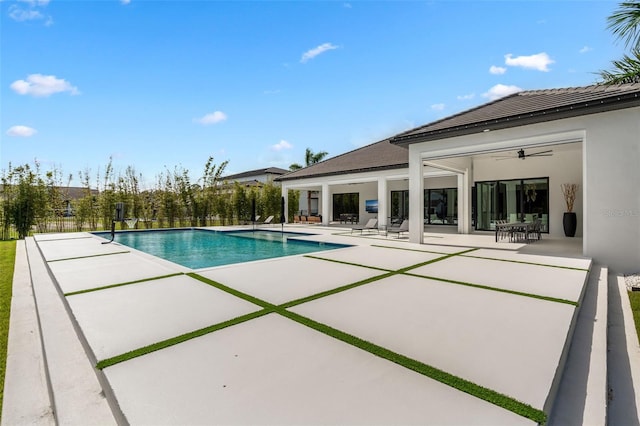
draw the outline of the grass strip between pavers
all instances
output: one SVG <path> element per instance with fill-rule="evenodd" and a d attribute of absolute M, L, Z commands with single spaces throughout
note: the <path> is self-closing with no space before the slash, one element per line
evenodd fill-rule
<path fill-rule="evenodd" d="M 97 254 L 93 255 L 81 256 L 66 258 L 49 260 L 47 261 L 48 263 L 55 262 L 71 260 L 82 259 L 97 257 L 114 255 L 130 253 L 130 251 L 120 251 L 118 252 L 114 252 Z"/>
<path fill-rule="evenodd" d="M 255 297 L 232 288 L 224 285 L 213 280 L 207 278 L 195 273 L 187 273 L 186 275 L 207 284 L 212 286 L 218 289 L 226 292 L 237 297 L 266 309 L 271 309 L 275 307 L 275 305 L 262 300 Z"/>
<path fill-rule="evenodd" d="M 63 294 L 65 297 L 88 293 L 107 289 L 130 285 L 140 283 L 157 280 L 182 275 L 185 273 L 179 272 L 180 273 L 175 273 L 147 278 L 127 282 L 108 285 L 95 288 L 80 290 Z"/>
<path fill-rule="evenodd" d="M 430 264 L 437 262 L 466 253 L 477 250 L 473 248 L 471 249 L 465 250 L 461 252 L 446 254 L 440 257 L 426 261 L 406 267 L 397 270 L 396 272 L 401 274 L 413 269 L 414 269 Z"/>
<path fill-rule="evenodd" d="M 342 286 L 315 294 L 278 305 L 279 308 L 288 308 L 305 303 L 331 295 L 335 294 L 354 288 L 387 278 L 397 274 L 394 272 L 389 272 L 384 274 L 372 277 L 350 284 Z"/>
<path fill-rule="evenodd" d="M 311 255 L 304 255 L 304 257 L 320 260 L 332 262 L 347 265 L 361 267 L 376 270 L 387 272 L 395 272 L 392 270 L 366 265 L 360 264 L 344 261 L 333 259 L 325 258 L 317 256 Z"/>
<path fill-rule="evenodd" d="M 436 277 L 416 274 L 408 272 L 404 272 L 405 275 L 420 278 L 427 279 L 465 286 L 505 293 L 532 298 L 548 301 L 572 305 L 578 307 L 579 303 L 565 299 L 557 298 L 529 293 L 489 286 L 485 285 L 466 282 Z"/>
<path fill-rule="evenodd" d="M 404 247 L 397 247 L 374 244 L 369 245 L 372 247 L 400 250 L 409 251 L 422 253 L 439 254 L 443 255 L 446 254 L 451 254 L 449 253 L 441 252 L 425 250 L 416 249 Z"/>
<path fill-rule="evenodd" d="M 354 336 L 285 309 L 277 308 L 276 312 L 283 316 L 315 330 L 387 360 L 395 363 L 437 381 L 519 415 L 542 424 L 546 422 L 546 414 L 542 411 L 508 396 L 484 387 L 403 355 Z"/>
<path fill-rule="evenodd" d="M 522 261 L 507 259 L 494 258 L 492 257 L 478 256 L 462 254 L 461 257 L 466 257 L 479 259 L 513 263 L 530 265 L 548 267 L 553 268 L 573 270 L 589 272 L 589 269 L 556 265 L 545 264 L 541 263 Z"/>
<path fill-rule="evenodd" d="M 155 343 L 109 358 L 97 362 L 96 367 L 101 370 L 110 366 L 136 358 L 183 342 L 232 326 L 260 317 L 272 312 L 272 309 L 263 309 L 258 311 L 240 316 L 220 323 L 197 330 L 175 337 Z"/>
<path fill-rule="evenodd" d="M 242 299 L 263 307 L 261 310 L 156 343 L 110 358 L 98 362 L 95 368 L 102 369 L 126 361 L 232 326 L 272 313 L 276 313 L 310 328 L 416 372 L 437 381 L 519 415 L 542 424 L 546 421 L 546 414 L 542 411 L 508 396 L 484 387 L 426 364 L 313 320 L 285 309 L 286 308 L 380 280 L 387 277 L 403 273 L 398 271 L 387 271 L 387 273 L 314 295 L 299 299 L 277 306 L 194 273 L 188 273 L 187 275 Z M 452 254 L 430 261 L 435 261 L 457 255 Z"/>

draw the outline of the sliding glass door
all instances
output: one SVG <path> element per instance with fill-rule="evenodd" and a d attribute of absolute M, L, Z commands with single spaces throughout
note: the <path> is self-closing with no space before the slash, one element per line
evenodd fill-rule
<path fill-rule="evenodd" d="M 496 220 L 502 220 L 513 222 L 532 221 L 536 218 L 541 218 L 543 231 L 548 233 L 549 195 L 548 186 L 549 178 L 503 180 L 499 181 L 476 182 L 476 204 L 474 208 L 476 215 L 476 230 L 494 230 Z"/>
<path fill-rule="evenodd" d="M 424 213 L 424 224 L 448 224 L 450 225 L 457 224 L 458 204 L 458 192 L 457 188 L 445 188 L 441 189 L 424 189 L 425 210 Z"/>

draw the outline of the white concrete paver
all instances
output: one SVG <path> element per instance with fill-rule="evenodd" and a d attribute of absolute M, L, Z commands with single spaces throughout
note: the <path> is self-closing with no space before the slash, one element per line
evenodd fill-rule
<path fill-rule="evenodd" d="M 252 312 L 260 310 L 259 306 L 252 304 L 185 275 L 171 277 L 66 297 L 79 324 L 97 359 L 101 360 L 192 331 L 209 326 Z"/>
<path fill-rule="evenodd" d="M 575 302 L 579 302 L 588 272 L 584 271 L 493 260 L 457 256 L 411 270 L 413 274 L 459 281 L 538 295 L 563 299 Z"/>
<path fill-rule="evenodd" d="M 104 286 L 167 275 L 185 270 L 177 266 L 173 267 L 167 262 L 163 264 L 141 256 L 136 253 L 121 253 L 105 256 L 99 256 L 56 261 L 49 263 L 49 267 L 55 276 L 64 294 L 78 291 L 92 289 Z"/>
<path fill-rule="evenodd" d="M 13 281 L 10 324 L 3 396 L 3 406 L 1 424 L 8 426 L 27 424 L 34 425 L 55 425 L 55 418 L 53 412 L 53 405 L 47 387 L 46 365 L 42 348 L 41 337 L 25 247 L 25 241 L 19 240 L 16 246 L 16 260 Z"/>
<path fill-rule="evenodd" d="M 330 259 L 362 265 L 375 267 L 390 270 L 395 270 L 410 266 L 438 258 L 444 255 L 425 252 L 420 252 L 408 250 L 401 250 L 372 246 L 359 246 L 323 252 L 315 253 L 314 256 L 325 259 Z"/>
<path fill-rule="evenodd" d="M 106 368 L 104 374 L 115 396 L 130 423 L 327 424 L 532 424 L 526 419 L 372 355 L 275 314 L 271 314 Z M 555 373 L 575 306 L 407 276 L 398 275 L 298 306 L 291 310 L 541 408 L 559 375 Z M 81 331 L 99 360 L 223 321 L 261 308 L 184 275 L 66 297 Z M 91 288 L 163 275 L 175 265 L 116 244 L 100 244 L 103 239 L 85 233 L 38 236 L 40 247 L 57 281 L 67 289 Z M 216 281 L 276 304 L 384 273 L 372 269 L 301 257 L 293 257 L 198 271 Z M 360 246 L 313 254 L 326 258 L 395 270 L 444 256 L 427 252 L 457 253 L 466 249 L 465 241 L 492 248 L 491 236 L 450 236 L 424 239 L 442 244 L 418 245 L 401 240 L 333 235 L 334 228 L 309 227 L 303 231 L 318 232 L 312 239 Z M 533 269 L 511 268 L 503 266 L 532 266 L 477 259 L 481 262 L 471 267 L 474 279 L 459 279 L 480 284 L 477 277 L 501 277 L 505 286 L 515 282 L 537 294 L 546 294 L 548 282 L 567 282 L 557 267 L 549 277 Z M 516 244 L 502 244 L 493 257 L 517 260 L 529 259 Z M 49 279 L 37 248 L 28 251 L 39 259 L 35 277 Z M 51 363 L 69 365 L 59 355 L 60 343 L 45 339 L 54 346 Z M 78 414 L 85 415 L 95 395 L 89 388 Z M 65 322 L 40 315 L 50 331 Z M 450 263 L 446 269 L 459 273 L 470 265 Z M 471 260 L 457 256 L 422 268 L 427 268 L 455 260 Z M 63 400 L 83 392 L 59 391 Z M 69 424 L 67 410 L 56 420 Z M 569 284 L 580 295 L 578 278 Z M 411 249 L 405 250 L 369 246 L 373 244 Z M 75 355 L 68 358 L 75 364 L 83 364 Z M 50 298 L 60 298 L 56 291 L 46 292 Z M 59 365 L 53 379 L 60 382 Z M 126 259 L 113 265 L 112 259 Z"/>
<path fill-rule="evenodd" d="M 271 303 L 280 304 L 308 296 L 383 274 L 382 271 L 299 256 L 237 265 L 232 265 L 197 272 L 203 276 Z"/>
<path fill-rule="evenodd" d="M 506 250 L 479 249 L 468 253 L 469 256 L 473 256 L 489 258 L 509 260 L 521 262 L 527 262 L 547 265 L 571 268 L 576 268 L 588 270 L 591 264 L 591 259 L 585 258 L 575 258 L 551 256 L 528 254 L 524 254 Z"/>
<path fill-rule="evenodd" d="M 58 233 L 36 234 L 34 235 L 34 239 L 38 242 L 42 242 L 47 241 L 72 239 L 87 238 L 93 238 L 90 233 L 82 232 L 76 232 L 74 233 Z"/>
<path fill-rule="evenodd" d="M 39 241 L 38 245 L 41 250 L 46 261 L 54 261 L 64 259 L 102 255 L 132 251 L 127 247 L 115 243 L 107 244 L 101 244 L 103 240 L 97 237 L 93 236 L 90 238 L 84 238 L 49 240 Z"/>
<path fill-rule="evenodd" d="M 105 369 L 105 373 L 118 396 L 118 401 L 131 424 L 267 424 L 290 425 L 312 424 L 385 425 L 393 424 L 486 425 L 509 425 L 534 424 L 529 420 L 468 395 L 277 315 L 270 315 L 210 334 L 161 351 L 152 353 Z"/>
<path fill-rule="evenodd" d="M 396 275 L 346 292 L 333 295 L 291 308 L 295 312 L 310 318 L 473 382 L 513 397 L 539 409 L 543 409 L 556 373 L 575 307 L 571 305 L 455 285 L 414 277 Z"/>
<path fill-rule="evenodd" d="M 29 256 L 29 262 L 40 324 L 50 383 L 53 394 L 54 412 L 57 425 L 106 425 L 117 424 L 93 367 L 75 330 L 57 290 L 48 273 L 43 259 L 39 256 L 33 238 L 26 238 L 26 245 Z"/>

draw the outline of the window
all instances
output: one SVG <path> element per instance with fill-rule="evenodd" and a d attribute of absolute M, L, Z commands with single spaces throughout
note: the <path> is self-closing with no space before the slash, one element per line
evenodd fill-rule
<path fill-rule="evenodd" d="M 342 214 L 356 215 L 356 218 L 359 213 L 359 193 L 345 193 L 341 194 L 333 194 L 333 220 L 335 221 L 340 220 Z"/>

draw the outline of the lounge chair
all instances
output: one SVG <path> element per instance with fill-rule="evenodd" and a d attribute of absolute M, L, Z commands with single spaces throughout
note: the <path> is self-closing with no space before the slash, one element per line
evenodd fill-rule
<path fill-rule="evenodd" d="M 352 234 L 354 230 L 359 230 L 362 234 L 364 230 L 370 231 L 371 230 L 378 230 L 377 225 L 378 227 L 378 223 L 377 219 L 373 218 L 369 219 L 367 223 L 363 226 L 359 226 L 353 227 L 351 228 L 351 232 Z"/>
<path fill-rule="evenodd" d="M 263 225 L 271 224 L 274 218 L 274 216 L 272 215 L 268 217 L 262 222 L 256 224 Z"/>
<path fill-rule="evenodd" d="M 391 227 L 387 229 L 387 238 L 389 234 L 390 233 L 394 233 L 398 235 L 397 239 L 398 238 L 400 237 L 402 233 L 405 233 L 409 231 L 409 223 L 408 219 L 404 219 L 399 227 Z"/>

